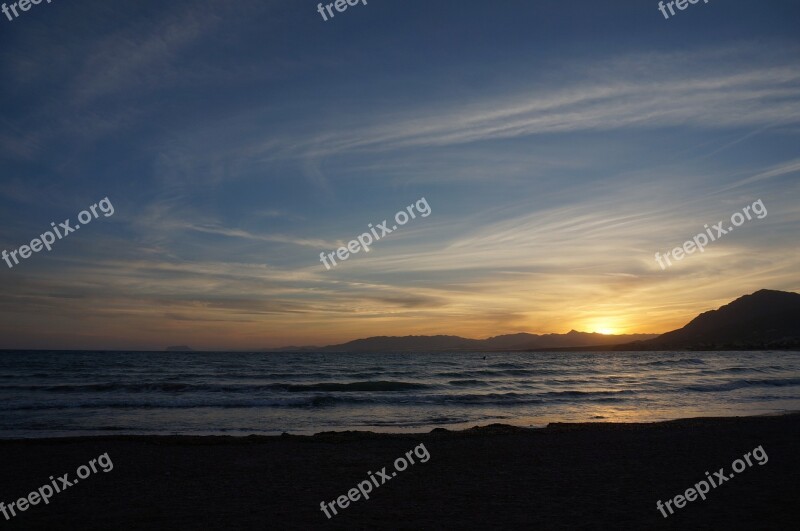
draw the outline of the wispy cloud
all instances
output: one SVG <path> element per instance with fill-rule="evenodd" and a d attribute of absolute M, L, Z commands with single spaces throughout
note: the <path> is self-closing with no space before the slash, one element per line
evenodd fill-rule
<path fill-rule="evenodd" d="M 465 103 L 461 108 L 395 121 L 383 115 L 379 120 L 390 124 L 367 126 L 356 131 L 332 133 L 317 137 L 308 148 L 313 155 L 327 155 L 361 149 L 397 149 L 425 146 L 438 146 L 531 135 L 633 128 L 638 129 L 681 125 L 705 129 L 797 123 L 800 118 L 800 70 L 797 66 L 761 68 L 754 65 L 748 73 L 710 76 L 698 68 L 696 76 L 680 80 L 664 79 L 642 73 L 608 84 L 582 83 L 556 91 L 511 98 L 518 100 L 512 104 L 507 103 L 508 97 L 498 97 L 489 103 Z"/>
<path fill-rule="evenodd" d="M 215 234 L 229 237 L 268 242 L 285 243 L 301 246 L 310 247 L 317 249 L 325 249 L 334 248 L 343 245 L 341 241 L 334 242 L 317 239 L 308 239 L 300 238 L 279 234 L 255 234 L 244 230 L 210 226 L 186 225 L 187 229 L 210 234 Z"/>

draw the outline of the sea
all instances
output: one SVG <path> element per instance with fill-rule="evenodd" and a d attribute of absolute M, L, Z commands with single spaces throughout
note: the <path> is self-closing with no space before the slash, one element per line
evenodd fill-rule
<path fill-rule="evenodd" d="M 552 422 L 647 422 L 690 417 L 764 415 L 800 410 L 800 352 L 772 351 L 730 352 L 547 352 L 325 353 L 0 351 L 0 438 L 31 438 L 120 434 L 193 435 L 310 434 L 327 431 L 427 432 L 435 428 L 460 429 L 497 423 L 541 428 Z"/>

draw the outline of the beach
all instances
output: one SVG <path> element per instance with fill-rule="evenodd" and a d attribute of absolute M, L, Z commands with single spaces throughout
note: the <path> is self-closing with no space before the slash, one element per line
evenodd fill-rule
<path fill-rule="evenodd" d="M 3 523 L 10 529 L 606 529 L 791 529 L 800 518 L 797 481 L 800 476 L 800 413 L 775 416 L 688 419 L 656 423 L 555 423 L 539 430 L 495 424 L 456 432 L 439 428 L 422 434 L 382 434 L 363 432 L 330 432 L 309 436 L 114 436 L 0 441 L 3 471 L 0 477 L 0 498 L 8 504 L 67 472 L 74 478 L 77 467 L 105 452 L 113 463 L 113 470 L 97 473 Z M 418 461 L 372 491 L 368 500 L 361 498 L 328 519 L 319 504 L 335 500 L 384 467 L 394 471 L 393 463 L 422 443 L 431 457 L 424 463 Z M 732 462 L 759 446 L 769 458 L 762 464 L 755 462 L 706 494 L 664 518 L 655 505 L 681 493 L 721 468 L 730 474 Z"/>

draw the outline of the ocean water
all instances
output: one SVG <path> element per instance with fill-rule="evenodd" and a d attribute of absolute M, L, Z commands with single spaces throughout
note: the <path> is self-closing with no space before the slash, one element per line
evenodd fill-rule
<path fill-rule="evenodd" d="M 107 434 L 307 434 L 330 430 L 427 431 L 435 427 L 457 429 L 496 422 L 537 427 L 559 421 L 651 421 L 690 417 L 768 414 L 800 410 L 800 352 L 751 352 L 493 353 L 165 353 L 143 352 L 0 352 L 0 438 L 67 436 Z"/>

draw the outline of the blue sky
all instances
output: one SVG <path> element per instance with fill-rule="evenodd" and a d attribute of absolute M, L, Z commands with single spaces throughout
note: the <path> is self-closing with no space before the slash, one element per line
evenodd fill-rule
<path fill-rule="evenodd" d="M 449 333 L 477 338 L 522 331 L 543 333 L 570 331 L 663 332 L 682 325 L 694 315 L 761 288 L 799 290 L 800 167 L 800 6 L 790 0 L 701 2 L 665 21 L 653 1 L 520 1 L 484 2 L 371 0 L 323 22 L 313 1 L 96 2 L 56 0 L 36 6 L 12 22 L 0 17 L 0 249 L 15 250 L 57 223 L 108 196 L 116 211 L 10 269 L 0 261 L 0 348 L 157 348 L 180 343 L 202 348 L 253 348 L 338 342 L 364 336 Z M 328 272 L 318 258 L 424 196 L 433 210 Z M 653 259 L 760 198 L 770 212 L 663 272 Z"/>

